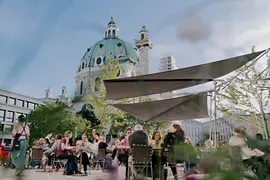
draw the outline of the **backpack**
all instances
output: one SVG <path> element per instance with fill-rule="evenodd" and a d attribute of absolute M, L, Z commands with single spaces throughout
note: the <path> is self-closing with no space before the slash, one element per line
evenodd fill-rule
<path fill-rule="evenodd" d="M 64 167 L 64 173 L 67 175 L 73 175 L 75 170 L 75 168 L 73 164 L 74 163 L 66 163 Z"/>
<path fill-rule="evenodd" d="M 108 171 L 112 170 L 113 168 L 113 157 L 112 159 L 111 154 L 107 154 L 104 159 L 103 164 L 103 168 L 101 169 Z"/>
<path fill-rule="evenodd" d="M 14 150 L 20 150 L 20 143 L 19 139 L 23 132 L 25 132 L 26 128 L 26 124 L 24 127 L 21 123 L 21 125 L 23 128 L 22 132 L 20 133 L 16 133 L 16 134 L 13 141 L 12 148 L 11 150 L 13 151 Z"/>

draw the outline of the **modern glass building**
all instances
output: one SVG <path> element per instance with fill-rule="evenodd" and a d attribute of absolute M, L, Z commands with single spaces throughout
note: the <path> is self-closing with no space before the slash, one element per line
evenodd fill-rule
<path fill-rule="evenodd" d="M 19 115 L 23 114 L 27 116 L 31 111 L 31 110 L 35 109 L 38 105 L 43 103 L 43 100 L 39 99 L 35 99 L 35 98 L 15 93 L 3 90 L 0 90 L 0 144 L 4 144 L 7 145 L 11 143 L 12 139 L 12 134 L 11 134 L 13 127 L 14 123 L 16 123 Z"/>

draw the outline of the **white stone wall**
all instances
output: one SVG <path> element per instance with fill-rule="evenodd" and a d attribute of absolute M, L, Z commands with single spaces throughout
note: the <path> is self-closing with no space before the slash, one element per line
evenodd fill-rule
<path fill-rule="evenodd" d="M 149 74 L 149 47 L 140 47 L 138 51 L 139 52 L 140 66 L 139 64 L 138 70 L 140 74 L 141 75 L 145 74 Z"/>

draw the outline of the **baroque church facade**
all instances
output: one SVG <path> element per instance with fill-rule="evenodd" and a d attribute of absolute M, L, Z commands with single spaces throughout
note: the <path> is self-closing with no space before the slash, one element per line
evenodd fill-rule
<path fill-rule="evenodd" d="M 75 96 L 81 96 L 89 94 L 92 92 L 97 92 L 96 84 L 99 84 L 101 80 L 100 76 L 101 70 L 100 66 L 104 65 L 108 59 L 119 61 L 120 66 L 122 67 L 117 76 L 120 78 L 123 77 L 128 77 L 146 74 L 149 74 L 149 52 L 153 45 L 149 39 L 149 32 L 144 25 L 139 32 L 139 38 L 136 40 L 134 45 L 120 38 L 120 29 L 112 16 L 107 26 L 104 30 L 104 37 L 93 45 L 87 49 L 85 53 L 81 59 L 75 76 Z M 52 90 L 50 87 L 45 91 L 46 95 L 43 101 L 54 101 L 62 102 L 68 105 L 68 106 L 72 104 L 72 98 L 68 96 L 68 92 L 67 87 L 64 86 L 61 91 L 61 94 L 57 96 L 53 96 Z M 74 104 L 75 112 L 79 112 L 86 103 L 82 101 L 82 102 Z"/>
<path fill-rule="evenodd" d="M 120 78 L 123 77 L 128 77 L 146 74 L 149 74 L 149 51 L 152 47 L 152 44 L 148 37 L 149 33 L 144 25 L 139 32 L 139 38 L 136 42 L 135 46 L 121 39 L 120 38 L 120 29 L 116 23 L 113 16 L 104 31 L 104 35 L 103 39 L 95 43 L 93 46 L 89 47 L 81 59 L 76 74 L 75 78 L 76 84 L 75 96 L 79 96 L 93 92 L 98 90 L 94 86 L 101 81 L 100 76 L 101 70 L 100 66 L 104 65 L 108 58 L 112 60 L 117 60 L 122 67 L 117 76 Z"/>

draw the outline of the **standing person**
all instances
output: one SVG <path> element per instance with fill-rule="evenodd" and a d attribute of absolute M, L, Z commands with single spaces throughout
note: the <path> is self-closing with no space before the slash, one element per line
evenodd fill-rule
<path fill-rule="evenodd" d="M 166 135 L 162 144 L 161 143 L 162 149 L 162 154 L 164 154 L 164 152 L 170 148 L 171 148 L 173 155 L 171 160 L 174 161 L 176 161 L 175 156 L 176 155 L 175 149 L 174 147 L 179 145 L 183 143 L 184 143 L 185 139 L 184 136 L 184 132 L 178 124 L 174 124 L 172 127 L 171 132 L 170 132 Z M 176 162 L 173 164 L 169 164 L 169 165 L 171 169 L 175 180 L 178 180 L 176 165 L 175 166 Z M 165 171 L 164 174 L 164 179 L 167 179 L 167 171 Z M 163 157 L 163 159 L 166 159 L 166 157 Z M 171 156 L 172 155 L 168 156 L 171 157 Z"/>
<path fill-rule="evenodd" d="M 13 145 L 11 153 L 11 157 L 13 162 L 14 162 L 16 168 L 16 172 L 15 173 L 17 176 L 21 174 L 21 173 L 25 168 L 26 152 L 28 141 L 30 135 L 29 128 L 26 123 L 26 119 L 23 114 L 18 117 L 18 123 L 14 125 L 13 131 L 12 132 L 14 140 L 13 141 Z"/>
<path fill-rule="evenodd" d="M 152 158 L 153 176 L 153 180 L 155 180 L 155 179 L 160 177 L 160 175 L 159 173 L 161 168 L 160 164 L 161 166 L 161 158 L 160 154 L 161 144 L 162 141 L 161 140 L 162 138 L 160 132 L 156 131 L 155 131 L 152 136 L 151 139 L 151 143 L 150 143 L 152 147 L 153 151 Z"/>

